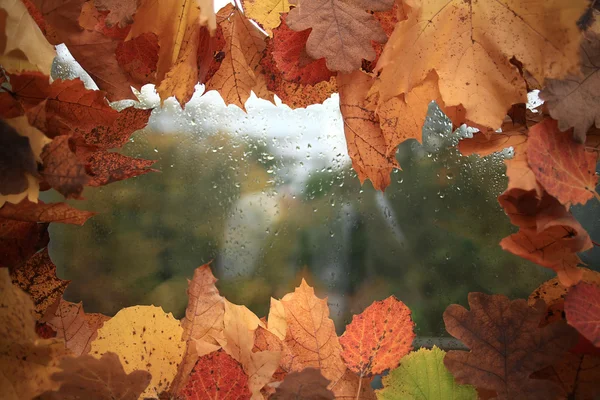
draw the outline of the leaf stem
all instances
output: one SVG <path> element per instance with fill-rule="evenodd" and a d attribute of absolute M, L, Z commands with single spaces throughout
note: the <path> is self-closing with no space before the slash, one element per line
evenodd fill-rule
<path fill-rule="evenodd" d="M 359 400 L 360 394 L 362 383 L 363 374 L 362 371 L 359 377 L 359 383 L 357 392 L 355 400 Z"/>

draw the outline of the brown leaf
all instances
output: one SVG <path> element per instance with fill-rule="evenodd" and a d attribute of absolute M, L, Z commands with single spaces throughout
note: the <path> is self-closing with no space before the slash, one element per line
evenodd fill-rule
<path fill-rule="evenodd" d="M 60 299 L 47 311 L 42 320 L 57 333 L 56 337 L 62 339 L 65 347 L 77 356 L 89 353 L 91 342 L 96 338 L 98 329 L 110 318 L 104 315 L 96 313 L 86 314 L 83 309 L 82 303 L 73 303 Z"/>
<path fill-rule="evenodd" d="M 558 121 L 558 129 L 562 132 L 574 127 L 573 133 L 575 140 L 584 144 L 586 137 L 586 133 L 591 126 L 595 124 L 600 129 L 600 110 L 597 104 L 597 95 L 600 91 L 600 34 L 590 31 L 581 39 L 580 63 L 581 73 L 575 76 L 570 76 L 564 79 L 547 79 L 545 88 L 540 93 L 540 97 L 544 100 L 551 116 Z"/>
<path fill-rule="evenodd" d="M 85 164 L 78 159 L 74 151 L 70 137 L 66 136 L 61 136 L 54 139 L 53 142 L 46 146 L 42 154 L 43 168 L 41 171 L 41 175 L 48 184 L 62 194 L 67 198 L 80 198 L 84 185 L 88 184 L 89 178 L 85 169 Z"/>
<path fill-rule="evenodd" d="M 65 203 L 45 203 L 40 200 L 36 203 L 24 200 L 16 205 L 6 203 L 0 210 L 0 218 L 18 221 L 29 222 L 54 222 L 78 225 L 82 225 L 91 217 L 96 214 L 93 212 L 76 209 Z"/>
<path fill-rule="evenodd" d="M 395 158 L 395 154 L 388 155 L 388 145 L 383 135 L 379 120 L 374 111 L 370 110 L 366 100 L 367 94 L 372 84 L 372 77 L 364 72 L 358 71 L 349 74 L 338 74 L 340 101 L 340 108 L 344 122 L 344 130 L 348 147 L 348 152 L 352 160 L 352 166 L 357 173 L 361 184 L 368 178 L 372 183 L 374 188 L 382 191 L 391 183 L 390 174 L 394 168 L 400 168 Z"/>
<path fill-rule="evenodd" d="M 46 311 L 51 306 L 61 298 L 66 288 L 70 281 L 58 278 L 56 274 L 56 267 L 50 258 L 47 247 L 30 257 L 23 265 L 11 268 L 11 276 L 13 284 L 20 288 L 31 296 L 34 306 L 35 315 L 39 319 Z"/>
<path fill-rule="evenodd" d="M 313 400 L 334 400 L 334 394 L 326 388 L 330 382 L 322 376 L 318 369 L 309 367 L 304 369 L 299 372 L 295 372 L 288 374 L 281 384 L 277 388 L 274 394 L 269 398 L 275 400 L 294 400 L 298 399 Z"/>
<path fill-rule="evenodd" d="M 48 244 L 49 240 L 48 227 L 48 223 L 24 222 L 0 218 L 0 267 L 12 268 L 20 265 L 27 261 L 31 256 Z"/>
<path fill-rule="evenodd" d="M 600 285 L 582 282 L 570 288 L 566 297 L 564 306 L 567 322 L 572 326 L 595 346 L 600 348 Z"/>
<path fill-rule="evenodd" d="M 299 31 L 312 29 L 306 45 L 306 49 L 309 56 L 314 59 L 326 58 L 328 70 L 349 73 L 360 68 L 362 63 L 362 59 L 373 60 L 376 56 L 375 50 L 371 46 L 371 42 L 384 43 L 387 39 L 386 34 L 375 17 L 365 10 L 378 11 L 384 11 L 392 7 L 394 0 L 353 1 L 345 0 L 335 0 L 327 2 L 316 0 L 306 0 L 301 2 L 289 12 L 287 23 L 292 30 Z"/>
<path fill-rule="evenodd" d="M 594 400 L 596 396 L 600 391 L 600 357 L 586 355 L 567 353 L 559 360 L 554 364 L 532 374 L 531 377 L 535 379 L 544 379 L 549 380 L 560 386 L 563 398 L 571 399 Z"/>
<path fill-rule="evenodd" d="M 0 177 L 0 207 L 4 204 L 3 197 L 6 195 L 14 195 L 27 191 L 29 184 L 27 174 L 38 177 L 36 158 L 30 145 L 30 141 L 28 137 L 20 135 L 15 128 L 10 125 L 4 120 L 0 120 L 0 169 L 2 173 Z"/>
<path fill-rule="evenodd" d="M 84 398 L 101 399 L 137 400 L 152 379 L 149 372 L 141 370 L 135 370 L 129 374 L 125 373 L 118 356 L 114 353 L 106 353 L 99 360 L 87 354 L 76 358 L 70 357 L 63 358 L 59 365 L 61 371 L 53 374 L 52 379 L 60 383 L 60 388 L 55 391 L 48 391 L 38 396 L 35 400 L 79 400 Z"/>
<path fill-rule="evenodd" d="M 90 176 L 90 180 L 86 183 L 90 186 L 102 186 L 114 182 L 119 181 L 152 172 L 157 172 L 157 170 L 150 168 L 156 161 L 133 158 L 112 152 L 95 152 L 86 159 L 87 172 Z"/>
<path fill-rule="evenodd" d="M 448 332 L 469 347 L 470 351 L 449 351 L 445 357 L 444 363 L 459 383 L 468 383 L 480 388 L 496 391 L 498 399 L 550 399 L 557 398 L 557 387 L 545 381 L 534 380 L 529 378 L 532 373 L 558 361 L 577 340 L 576 332 L 563 323 L 555 323 L 542 328 L 537 327 L 545 309 L 543 302 L 537 302 L 534 307 L 529 307 L 524 299 L 511 301 L 503 295 L 486 295 L 482 293 L 469 293 L 470 311 L 458 305 L 450 305 L 444 313 L 444 321 Z"/>
<path fill-rule="evenodd" d="M 372 378 L 365 377 L 361 378 L 349 369 L 347 369 L 341 379 L 331 385 L 330 384 L 330 389 L 334 394 L 336 400 L 376 400 L 376 396 L 375 393 L 371 387 L 371 382 Z"/>
<path fill-rule="evenodd" d="M 198 74 L 198 82 L 203 83 L 209 81 L 219 68 L 225 55 L 223 49 L 226 44 L 221 25 L 218 25 L 215 34 L 211 35 L 209 30 L 205 27 L 200 28 L 198 52 L 197 51 Z"/>
<path fill-rule="evenodd" d="M 115 50 L 116 59 L 119 65 L 124 71 L 128 73 L 134 83 L 139 87 L 149 82 L 156 82 L 156 73 L 159 51 L 158 36 L 151 32 L 146 32 L 130 40 L 119 43 Z"/>
<path fill-rule="evenodd" d="M 109 11 L 105 21 L 108 26 L 118 24 L 121 28 L 133 22 L 133 16 L 136 12 L 137 4 L 136 0 L 127 0 L 123 1 L 119 0 L 93 0 L 94 4 L 99 11 Z"/>

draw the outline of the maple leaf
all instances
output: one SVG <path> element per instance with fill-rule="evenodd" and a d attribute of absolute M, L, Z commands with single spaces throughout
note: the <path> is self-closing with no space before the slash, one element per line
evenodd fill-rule
<path fill-rule="evenodd" d="M 527 153 L 528 162 L 538 181 L 543 185 L 547 192 L 555 197 L 562 203 L 568 206 L 572 204 L 584 204 L 594 196 L 600 200 L 600 196 L 594 191 L 598 178 L 595 172 L 597 154 L 585 150 L 585 146 L 574 141 L 570 132 L 559 132 L 556 120 L 546 119 L 531 128 L 529 132 L 529 149 Z"/>
<path fill-rule="evenodd" d="M 360 314 L 354 315 L 352 321 L 346 328 L 345 332 L 340 338 L 340 343 L 343 349 L 342 355 L 349 369 L 363 377 L 381 373 L 389 369 L 397 367 L 403 357 L 412 350 L 412 342 L 415 336 L 413 331 L 414 327 L 408 307 L 391 295 L 386 300 L 374 302 Z"/>
<path fill-rule="evenodd" d="M 86 171 L 89 176 L 89 180 L 86 185 L 93 186 L 103 186 L 110 183 L 142 175 L 151 172 L 157 172 L 157 170 L 150 168 L 156 161 L 133 158 L 118 153 L 110 152 L 95 152 L 86 158 Z"/>
<path fill-rule="evenodd" d="M 21 265 L 39 250 L 45 247 L 49 243 L 48 224 L 46 223 L 27 222 L 11 220 L 0 218 L 0 253 L 2 256 L 0 263 L 0 267 L 12 268 Z"/>
<path fill-rule="evenodd" d="M 214 35 L 211 35 L 210 31 L 205 27 L 201 27 L 200 32 L 199 43 L 197 56 L 198 70 L 198 80 L 200 83 L 204 83 L 211 79 L 212 77 L 218 70 L 225 55 L 223 49 L 226 45 L 221 25 L 218 25 Z"/>
<path fill-rule="evenodd" d="M 226 104 L 234 104 L 243 109 L 246 101 L 250 95 L 250 91 L 254 91 L 257 96 L 272 101 L 273 97 L 268 92 L 260 63 L 265 44 L 265 35 L 255 26 L 236 7 L 226 7 L 230 15 L 220 23 L 226 43 L 223 49 L 225 55 L 218 70 L 206 84 L 206 90 L 218 90 Z"/>
<path fill-rule="evenodd" d="M 386 34 L 375 17 L 364 10 L 377 11 L 385 11 L 393 6 L 394 0 L 377 0 L 365 1 L 333 0 L 325 2 L 318 0 L 303 0 L 289 12 L 287 23 L 290 28 L 296 31 L 312 29 L 306 45 L 306 50 L 309 56 L 315 59 L 325 58 L 329 70 L 349 73 L 361 67 L 362 59 L 373 60 L 377 54 L 371 45 L 371 41 L 383 43 L 387 40 Z"/>
<path fill-rule="evenodd" d="M 47 391 L 38 396 L 35 400 L 78 400 L 84 398 L 103 399 L 137 400 L 151 380 L 151 376 L 147 371 L 137 370 L 127 374 L 124 370 L 117 355 L 109 352 L 104 354 L 99 360 L 87 354 L 76 358 L 72 357 L 66 357 L 62 359 L 59 365 L 62 371 L 52 374 L 52 380 L 60 382 L 60 388 L 55 391 Z"/>
<path fill-rule="evenodd" d="M 97 331 L 110 318 L 102 314 L 94 313 L 86 314 L 83 309 L 82 303 L 72 303 L 60 298 L 53 306 L 48 309 L 42 319 L 48 326 L 56 332 L 56 337 L 64 341 L 64 346 L 72 353 L 77 356 L 89 353 L 91 347 L 91 343 L 97 336 Z"/>
<path fill-rule="evenodd" d="M 149 306 L 135 306 L 121 309 L 114 317 L 107 321 L 97 330 L 97 337 L 91 344 L 90 354 L 97 358 L 108 352 L 113 352 L 117 354 L 127 374 L 137 369 L 148 371 L 152 376 L 151 382 L 143 393 L 142 397 L 158 398 L 160 394 L 166 390 L 176 374 L 178 366 L 182 359 L 185 349 L 184 342 L 180 340 L 183 330 L 178 321 L 173 318 L 172 314 L 166 314 L 161 307 Z"/>
<path fill-rule="evenodd" d="M 573 133 L 575 140 L 584 144 L 587 130 L 594 124 L 600 129 L 600 110 L 598 110 L 596 94 L 600 91 L 600 33 L 589 32 L 581 41 L 580 61 L 581 74 L 560 80 L 550 79 L 546 81 L 546 86 L 540 93 L 540 97 L 544 100 L 551 116 L 558 121 L 558 130 L 563 131 L 574 128 Z"/>
<path fill-rule="evenodd" d="M 140 87 L 144 84 L 150 82 L 156 82 L 156 74 L 159 50 L 158 37 L 155 33 L 146 32 L 132 39 L 119 43 L 115 50 L 115 56 L 118 64 L 129 76 L 136 87 Z"/>
<path fill-rule="evenodd" d="M 10 0 L 3 3 L 0 9 L 0 64 L 7 70 L 14 72 L 25 70 L 38 70 L 49 74 L 53 60 L 56 55 L 55 49 L 46 39 L 34 20 L 30 15 L 26 7 L 22 1 L 16 0 Z"/>
<path fill-rule="evenodd" d="M 574 327 L 587 339 L 597 347 L 600 347 L 600 287 L 596 284 L 582 282 L 570 288 L 565 300 L 564 306 L 567 322 Z"/>
<path fill-rule="evenodd" d="M 482 0 L 475 2 L 459 0 L 421 0 L 408 3 L 414 6 L 407 19 L 398 23 L 379 61 L 377 68 L 382 70 L 380 91 L 383 101 L 401 94 L 410 92 L 433 68 L 440 78 L 440 92 L 447 106 L 463 105 L 466 109 L 466 118 L 479 125 L 495 128 L 500 126 L 507 111 L 512 104 L 526 102 L 526 85 L 516 69 L 509 60 L 514 57 L 540 82 L 546 77 L 560 78 L 576 65 L 580 35 L 575 23 L 586 7 L 586 0 L 576 0 L 571 2 L 538 0 L 525 3 L 519 0 Z M 556 17 L 549 20 L 548 14 Z"/>
<path fill-rule="evenodd" d="M 69 136 L 61 136 L 56 138 L 48 145 L 44 149 L 42 154 L 43 168 L 40 173 L 46 182 L 52 187 L 67 198 L 80 198 L 84 186 L 88 183 L 89 177 L 86 172 L 84 163 L 77 158 L 74 151 L 75 146 Z"/>
<path fill-rule="evenodd" d="M 280 385 L 276 389 L 274 394 L 269 398 L 275 400 L 293 400 L 297 399 L 318 400 L 334 400 L 334 394 L 326 388 L 331 382 L 322 376 L 318 369 L 308 367 L 299 372 L 295 372 L 288 374 Z"/>
<path fill-rule="evenodd" d="M 26 293 L 12 284 L 7 268 L 0 268 L 0 381 L 2 385 L 2 398 L 8 400 L 15 400 L 30 399 L 47 390 L 54 390 L 58 385 L 49 377 L 57 370 L 58 359 L 64 355 L 64 350 L 62 344 L 53 339 L 43 340 L 38 338 L 35 331 L 34 307 L 32 301 Z"/>
<path fill-rule="evenodd" d="M 286 13 L 281 16 L 281 24 L 273 32 L 271 54 L 284 80 L 299 83 L 305 85 L 314 85 L 320 82 L 329 80 L 334 74 L 326 66 L 324 58 L 313 60 L 306 54 L 305 47 L 308 38 L 310 34 L 310 30 L 306 30 L 298 32 L 291 30 L 286 23 Z"/>
<path fill-rule="evenodd" d="M 0 210 L 0 218 L 26 222 L 54 222 L 78 225 L 82 225 L 91 217 L 96 214 L 93 212 L 76 209 L 65 203 L 45 203 L 39 200 L 35 203 L 24 200 L 15 205 L 7 203 Z"/>
<path fill-rule="evenodd" d="M 203 356 L 199 359 L 194 367 L 191 375 L 182 393 L 187 400 L 221 399 L 225 400 L 244 399 L 250 399 L 250 391 L 248 387 L 248 378 L 239 362 L 223 351 L 220 350 Z"/>
<path fill-rule="evenodd" d="M 378 400 L 422 400 L 445 399 L 459 399 L 463 400 L 472 399 L 477 399 L 477 393 L 472 386 L 464 385 L 458 385 L 444 365 L 444 357 L 446 353 L 435 346 L 431 349 L 422 348 L 405 356 L 399 366 L 382 379 L 384 388 L 376 392 Z"/>
<path fill-rule="evenodd" d="M 61 298 L 66 288 L 70 281 L 61 279 L 56 276 L 56 267 L 50 258 L 47 248 L 44 248 L 27 260 L 27 262 L 20 266 L 11 268 L 11 276 L 13 284 L 20 288 L 31 296 L 34 303 L 34 312 L 38 318 L 42 316 L 48 308 Z"/>
<path fill-rule="evenodd" d="M 576 342 L 577 334 L 568 325 L 558 322 L 542 328 L 537 327 L 541 318 L 545 311 L 545 304 L 539 300 L 532 308 L 528 306 L 525 300 L 510 301 L 507 297 L 500 295 L 486 295 L 482 293 L 469 293 L 468 299 L 470 307 L 470 311 L 458 305 L 450 305 L 444 313 L 443 317 L 447 331 L 466 345 L 471 351 L 449 351 L 444 359 L 444 364 L 459 383 L 470 384 L 479 388 L 496 391 L 498 399 L 516 399 L 551 398 L 557 387 L 546 381 L 533 380 L 529 378 L 532 373 L 557 361 Z"/>
<path fill-rule="evenodd" d="M 243 0 L 242 3 L 245 14 L 251 19 L 255 21 L 271 36 L 273 36 L 273 30 L 279 26 L 281 22 L 280 17 L 283 13 L 287 13 L 290 8 L 290 4 L 288 0 Z"/>
<path fill-rule="evenodd" d="M 407 12 L 410 7 L 404 2 L 393 1 L 393 7 L 386 11 L 382 11 L 374 12 L 373 15 L 377 20 L 379 22 L 385 33 L 388 39 L 393 32 L 393 31 L 398 21 L 405 20 L 407 17 Z M 372 60 L 362 60 L 362 70 L 371 73 L 375 68 L 386 43 L 379 43 L 372 41 L 372 45 L 375 50 L 376 57 Z"/>
<path fill-rule="evenodd" d="M 352 160 L 353 169 L 357 172 L 361 184 L 368 178 L 372 183 L 374 188 L 382 191 L 391 183 L 390 174 L 394 168 L 400 168 L 395 158 L 395 154 L 388 155 L 388 147 L 382 132 L 376 113 L 368 108 L 366 97 L 372 83 L 372 76 L 360 71 L 356 71 L 351 74 L 338 74 L 338 80 L 340 99 L 340 108 L 344 122 L 344 130 L 349 154 Z"/>
<path fill-rule="evenodd" d="M 571 399 L 594 399 L 594 397 L 600 390 L 600 357 L 596 357 L 588 355 L 567 353 L 558 361 L 554 364 L 534 373 L 531 377 L 537 379 L 546 379 L 551 381 L 560 386 L 562 398 Z"/>

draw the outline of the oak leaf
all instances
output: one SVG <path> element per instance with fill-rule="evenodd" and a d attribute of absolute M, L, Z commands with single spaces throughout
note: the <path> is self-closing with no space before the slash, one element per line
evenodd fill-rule
<path fill-rule="evenodd" d="M 595 189 L 598 179 L 595 172 L 598 155 L 593 152 L 586 151 L 585 146 L 574 141 L 571 132 L 560 132 L 556 121 L 548 118 L 532 127 L 529 132 L 527 160 L 537 179 L 549 194 L 555 197 L 567 207 L 572 204 L 584 204 L 593 197 L 600 198 Z"/>
<path fill-rule="evenodd" d="M 77 356 L 89 353 L 92 341 L 97 337 L 97 331 L 110 318 L 102 314 L 96 313 L 85 313 L 83 309 L 82 303 L 72 303 L 61 299 L 47 310 L 47 311 L 41 320 L 56 332 L 56 337 L 64 341 L 64 346 L 73 354 Z"/>
<path fill-rule="evenodd" d="M 349 369 L 363 377 L 382 373 L 386 370 L 397 367 L 403 357 L 412 350 L 412 342 L 415 337 L 411 313 L 407 306 L 392 295 L 384 300 L 374 302 L 360 314 L 354 315 L 352 321 L 346 328 L 345 332 L 340 338 L 340 343 L 343 349 L 342 356 Z"/>
<path fill-rule="evenodd" d="M 293 400 L 297 399 L 316 400 L 334 400 L 334 394 L 326 388 L 330 382 L 322 376 L 318 369 L 309 367 L 304 369 L 299 372 L 295 372 L 288 374 L 280 385 L 276 388 L 275 393 L 269 398 L 275 400 Z"/>
<path fill-rule="evenodd" d="M 558 121 L 558 130 L 563 131 L 573 128 L 574 139 L 580 143 L 584 143 L 588 129 L 594 124 L 600 129 L 600 109 L 597 103 L 597 94 L 600 90 L 600 34 L 590 32 L 582 38 L 580 55 L 581 59 L 580 65 L 581 71 L 580 75 L 570 76 L 562 80 L 552 79 L 546 80 L 546 86 L 540 93 L 540 97 L 544 100 L 551 116 Z"/>
<path fill-rule="evenodd" d="M 370 42 L 384 43 L 387 39 L 386 34 L 375 17 L 367 11 L 385 11 L 393 6 L 394 0 L 375 0 L 367 1 L 335 0 L 324 2 L 317 0 L 304 0 L 289 12 L 287 23 L 290 28 L 296 31 L 312 29 L 306 45 L 306 50 L 309 56 L 314 59 L 325 58 L 328 70 L 349 73 L 361 67 L 362 59 L 372 60 L 376 57 L 376 53 Z"/>
<path fill-rule="evenodd" d="M 444 365 L 444 358 L 446 353 L 435 346 L 431 349 L 422 348 L 409 354 L 402 359 L 402 363 L 383 378 L 383 389 L 376 391 L 378 400 L 411 400 L 458 399 L 462 400 L 477 399 L 477 393 L 473 387 L 468 385 L 459 385 Z"/>
<path fill-rule="evenodd" d="M 248 378 L 239 362 L 238 362 L 222 350 L 219 350 L 203 356 L 198 360 L 182 393 L 186 400 L 196 400 L 215 399 L 232 400 L 236 399 L 243 400 L 250 399 L 251 394 L 248 385 Z"/>
<path fill-rule="evenodd" d="M 76 209 L 65 203 L 45 203 L 40 200 L 36 203 L 31 202 L 27 200 L 24 200 L 15 205 L 8 203 L 3 206 L 0 210 L 0 218 L 18 221 L 29 222 L 54 222 L 78 225 L 82 225 L 91 217 L 96 214 L 93 212 Z"/>
<path fill-rule="evenodd" d="M 444 364 L 459 383 L 470 384 L 478 388 L 495 391 L 498 399 L 547 399 L 555 397 L 557 388 L 546 381 L 533 380 L 529 378 L 532 373 L 556 362 L 577 340 L 576 332 L 566 324 L 558 322 L 541 328 L 537 327 L 545 310 L 545 305 L 540 300 L 532 307 L 528 306 L 525 300 L 510 301 L 507 297 L 500 295 L 486 295 L 482 293 L 470 293 L 468 297 L 470 311 L 458 305 L 449 305 L 443 316 L 447 331 L 466 345 L 471 351 L 449 351 L 444 359 Z"/>
<path fill-rule="evenodd" d="M 167 390 L 177 371 L 178 366 L 182 359 L 185 349 L 185 344 L 181 339 L 183 331 L 179 323 L 170 313 L 166 314 L 161 307 L 149 306 L 133 306 L 121 310 L 112 318 L 104 323 L 102 327 L 98 329 L 97 337 L 91 344 L 90 354 L 98 359 L 108 352 L 113 352 L 117 354 L 127 374 L 137 369 L 148 371 L 152 376 L 151 382 L 141 396 L 145 397 L 158 398 L 161 393 Z"/>
<path fill-rule="evenodd" d="M 49 242 L 48 223 L 26 222 L 0 218 L 0 267 L 12 268 L 21 265 L 39 250 L 45 247 Z"/>
<path fill-rule="evenodd" d="M 45 73 L 49 73 L 56 53 L 55 49 L 46 39 L 38 26 L 34 20 L 30 15 L 24 3 L 19 0 L 6 0 L 0 8 L 0 64 L 7 70 L 11 72 L 17 72 L 25 70 L 37 70 Z"/>
<path fill-rule="evenodd" d="M 290 4 L 288 0 L 244 0 L 242 2 L 244 11 L 247 16 L 258 23 L 269 35 L 273 36 L 273 30 L 279 26 L 281 21 L 280 18 L 281 14 L 289 12 Z"/>
<path fill-rule="evenodd" d="M 151 377 L 149 372 L 141 370 L 135 370 L 128 374 L 124 370 L 117 355 L 109 352 L 104 354 L 99 360 L 87 354 L 76 358 L 72 357 L 64 357 L 59 364 L 61 371 L 53 374 L 52 379 L 60 383 L 60 388 L 55 391 L 47 391 L 38 396 L 35 400 L 76 400 L 87 398 L 102 400 L 110 400 L 114 399 L 125 400 L 137 400 L 150 382 Z"/>
<path fill-rule="evenodd" d="M 58 385 L 50 377 L 53 373 L 58 371 L 57 365 L 60 357 L 64 356 L 64 350 L 62 344 L 52 339 L 39 339 L 36 334 L 33 303 L 27 294 L 12 284 L 7 268 L 0 268 L 0 385 L 2 389 L 2 398 L 8 400 L 15 400 L 30 399 L 47 390 L 54 390 Z"/>
<path fill-rule="evenodd" d="M 483 0 L 475 2 L 459 0 L 423 0 L 409 2 L 413 7 L 407 20 L 399 22 L 380 59 L 377 68 L 382 70 L 380 77 L 382 83 L 380 90 L 383 101 L 410 91 L 423 80 L 433 68 L 440 78 L 440 91 L 446 105 L 450 106 L 463 105 L 466 109 L 466 118 L 479 125 L 498 128 L 511 105 L 526 102 L 526 86 L 517 69 L 509 60 L 515 56 L 540 83 L 544 77 L 560 78 L 576 65 L 580 35 L 575 23 L 586 7 L 586 0 L 577 0 L 573 2 L 537 0 L 532 2 Z M 549 19 L 548 15 L 556 16 Z"/>
<path fill-rule="evenodd" d="M 564 306 L 567 322 L 572 326 L 595 346 L 600 348 L 600 287 L 596 284 L 582 282 L 570 288 L 565 300 Z"/>

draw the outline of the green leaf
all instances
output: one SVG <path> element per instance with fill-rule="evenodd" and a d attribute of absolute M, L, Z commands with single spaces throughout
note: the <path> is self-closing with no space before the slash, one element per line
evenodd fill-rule
<path fill-rule="evenodd" d="M 469 385 L 459 385 L 443 364 L 445 352 L 434 346 L 431 350 L 422 348 L 416 352 L 412 352 L 403 358 L 399 367 L 391 371 L 389 375 L 383 378 L 384 388 L 376 392 L 378 400 L 473 400 L 477 399 L 476 389 Z"/>

